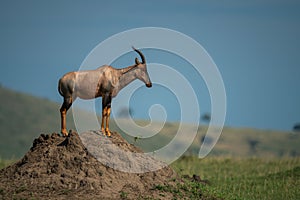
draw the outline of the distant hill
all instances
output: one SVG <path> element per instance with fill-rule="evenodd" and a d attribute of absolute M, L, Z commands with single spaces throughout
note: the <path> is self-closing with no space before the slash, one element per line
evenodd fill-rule
<path fill-rule="evenodd" d="M 300 157 L 300 134 L 295 132 L 288 132 L 269 130 L 260 130 L 249 128 L 239 128 L 225 127 L 217 143 L 212 152 L 212 155 L 222 156 L 245 157 L 251 156 L 252 157 Z M 194 144 L 200 145 L 201 141 L 194 141 Z M 205 130 L 200 131 L 200 135 L 204 136 Z"/>
<path fill-rule="evenodd" d="M 6 88 L 0 87 L 0 151 L 0 158 L 18 158 L 24 155 L 31 146 L 33 139 L 40 135 L 42 133 L 50 133 L 59 131 L 60 123 L 59 104 L 52 102 L 46 99 L 39 98 L 26 94 L 10 90 Z M 69 113 L 68 118 L 68 126 L 74 128 L 74 124 L 72 120 L 72 117 Z"/>
<path fill-rule="evenodd" d="M 242 128 L 224 127 L 218 141 L 209 155 L 212 156 L 247 157 L 300 157 L 300 132 L 288 132 L 269 130 L 261 130 L 249 128 Z M 141 148 L 146 151 L 152 151 L 165 146 L 173 139 L 177 131 L 178 127 L 178 123 L 167 123 L 160 133 L 151 138 L 134 140 L 134 138 L 125 138 Z M 207 126 L 200 126 L 197 135 L 194 139 L 193 143 L 185 153 L 185 155 L 198 155 L 205 135 L 207 130 Z M 208 138 L 208 141 L 212 142 L 213 138 Z M 189 134 L 188 130 L 186 134 Z"/>
<path fill-rule="evenodd" d="M 7 159 L 20 158 L 28 151 L 32 144 L 32 141 L 42 133 L 47 134 L 60 131 L 60 116 L 59 112 L 60 104 L 44 99 L 32 96 L 24 93 L 16 92 L 6 88 L 0 87 L 0 159 Z M 243 157 L 247 156 L 262 157 L 269 157 L 300 156 L 300 132 L 293 133 L 268 130 L 259 130 L 247 128 L 237 128 L 225 127 L 216 145 L 210 155 L 219 156 L 226 156 Z M 112 119 L 111 124 L 111 130 L 119 132 L 128 142 L 140 147 L 145 151 L 151 152 L 164 146 L 170 142 L 174 137 L 177 131 L 179 123 L 166 123 L 160 133 L 150 138 L 144 139 L 135 138 L 127 135 L 121 130 L 116 125 Z M 197 155 L 207 128 L 200 125 L 197 136 L 186 154 L 190 155 Z M 72 129 L 76 130 L 70 109 L 68 113 L 67 120 L 68 129 Z M 90 120 L 86 112 L 82 112 L 83 118 Z M 149 122 L 143 121 L 137 121 L 138 124 L 142 126 Z M 139 133 L 141 136 L 143 133 Z"/>

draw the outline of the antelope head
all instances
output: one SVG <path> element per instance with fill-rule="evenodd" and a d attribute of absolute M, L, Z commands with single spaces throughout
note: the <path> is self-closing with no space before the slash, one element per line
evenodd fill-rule
<path fill-rule="evenodd" d="M 139 54 L 141 58 L 141 63 L 138 58 L 135 58 L 135 63 L 136 67 L 140 70 L 136 70 L 136 75 L 138 79 L 144 82 L 147 87 L 152 87 L 152 83 L 149 77 L 149 75 L 147 71 L 146 61 L 144 56 L 141 51 L 133 47 L 132 47 L 134 51 L 135 51 Z"/>

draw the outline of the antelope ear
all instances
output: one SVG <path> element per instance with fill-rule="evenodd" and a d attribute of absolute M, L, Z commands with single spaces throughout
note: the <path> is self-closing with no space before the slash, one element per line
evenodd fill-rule
<path fill-rule="evenodd" d="M 135 58 L 135 61 L 136 65 L 139 65 L 140 63 L 138 59 L 139 58 Z"/>

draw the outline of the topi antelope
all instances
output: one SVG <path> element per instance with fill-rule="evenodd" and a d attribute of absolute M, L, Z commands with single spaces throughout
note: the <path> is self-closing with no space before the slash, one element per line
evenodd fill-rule
<path fill-rule="evenodd" d="M 60 109 L 61 117 L 61 133 L 65 136 L 69 135 L 66 128 L 66 114 L 68 110 L 76 99 L 78 97 L 82 99 L 92 99 L 102 97 L 102 117 L 101 130 L 103 134 L 109 137 L 111 136 L 109 128 L 109 124 L 111 109 L 111 100 L 117 95 L 120 90 L 133 81 L 137 79 L 141 80 L 145 83 L 147 87 L 153 87 L 151 82 L 147 71 L 145 58 L 141 51 L 132 47 L 140 56 L 142 60 L 141 62 L 135 57 L 135 64 L 131 66 L 125 68 L 119 69 L 114 68 L 111 66 L 105 65 L 93 70 L 70 72 L 64 75 L 59 81 L 58 86 L 58 90 L 60 94 L 64 99 L 63 103 Z M 104 121 L 106 125 L 104 129 Z"/>

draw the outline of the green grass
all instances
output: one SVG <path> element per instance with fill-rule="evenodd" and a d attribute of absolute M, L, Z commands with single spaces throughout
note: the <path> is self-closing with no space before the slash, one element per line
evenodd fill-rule
<path fill-rule="evenodd" d="M 183 175 L 186 174 L 191 175 L 195 174 L 200 175 L 201 178 L 209 180 L 210 184 L 201 186 L 205 196 L 206 195 L 210 195 L 226 199 L 300 199 L 300 158 L 267 159 L 263 158 L 233 158 L 215 157 L 200 159 L 193 157 L 183 157 L 171 165 L 178 173 Z"/>

